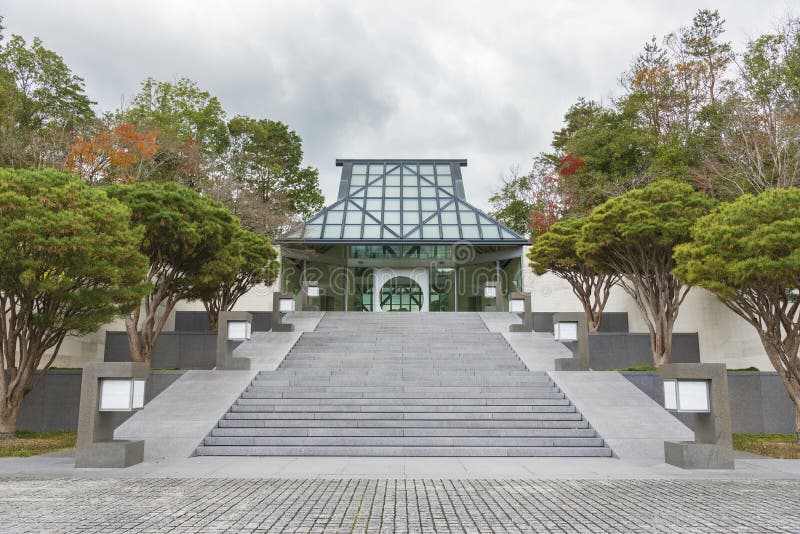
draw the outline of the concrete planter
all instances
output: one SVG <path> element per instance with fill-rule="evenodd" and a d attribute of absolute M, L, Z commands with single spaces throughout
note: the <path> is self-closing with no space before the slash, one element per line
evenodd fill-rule
<path fill-rule="evenodd" d="M 728 371 L 729 396 L 733 433 L 746 433 L 750 434 L 771 433 L 793 434 L 795 430 L 795 410 L 776 372 L 739 371 Z M 662 380 L 658 372 L 642 372 L 622 371 L 622 375 L 660 405 L 664 405 Z M 675 414 L 675 416 L 691 428 L 693 424 L 692 414 Z"/>
<path fill-rule="evenodd" d="M 82 370 L 63 370 L 57 369 L 48 371 L 40 380 L 36 386 L 23 400 L 18 419 L 18 429 L 41 432 L 64 430 L 77 430 L 79 410 Z M 168 387 L 182 375 L 185 371 L 152 371 L 147 381 L 145 393 L 145 400 L 147 403 Z M 131 416 L 133 412 L 121 412 L 116 415 L 118 425 Z"/>

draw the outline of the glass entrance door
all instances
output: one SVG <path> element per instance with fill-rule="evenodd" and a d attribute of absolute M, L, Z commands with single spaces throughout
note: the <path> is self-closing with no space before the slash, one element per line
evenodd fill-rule
<path fill-rule="evenodd" d="M 423 300 L 424 298 L 422 289 L 417 282 L 406 276 L 397 276 L 387 281 L 381 289 L 380 296 L 380 303 L 382 311 L 420 311 L 423 307 Z"/>

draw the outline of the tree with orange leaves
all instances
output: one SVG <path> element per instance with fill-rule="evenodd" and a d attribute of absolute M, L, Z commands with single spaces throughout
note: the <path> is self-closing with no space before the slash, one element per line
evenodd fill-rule
<path fill-rule="evenodd" d="M 111 127 L 103 125 L 100 132 L 87 139 L 79 139 L 71 145 L 65 166 L 68 170 L 77 174 L 87 183 L 94 185 L 104 185 L 116 183 L 131 183 L 147 177 L 154 161 L 158 148 L 156 132 L 139 131 L 132 124 L 122 124 Z"/>

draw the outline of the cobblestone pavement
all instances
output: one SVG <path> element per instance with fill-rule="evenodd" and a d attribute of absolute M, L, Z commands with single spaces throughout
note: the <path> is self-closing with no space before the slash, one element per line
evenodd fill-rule
<path fill-rule="evenodd" d="M 800 482 L 796 481 L 627 480 L 599 481 L 441 480 L 284 480 L 166 479 L 0 479 L 0 532 L 135 532 L 139 533 L 184 532 L 587 532 L 800 532 Z"/>

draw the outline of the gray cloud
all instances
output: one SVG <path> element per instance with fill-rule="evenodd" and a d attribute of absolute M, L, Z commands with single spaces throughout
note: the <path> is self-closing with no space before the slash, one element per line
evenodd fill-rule
<path fill-rule="evenodd" d="M 114 109 L 134 94 L 143 78 L 172 79 L 186 75 L 220 98 L 227 112 L 283 120 L 302 135 L 307 162 L 320 168 L 323 190 L 329 200 L 335 196 L 338 180 L 336 157 L 468 157 L 465 177 L 469 199 L 483 208 L 500 174 L 514 164 L 526 169 L 533 155 L 548 148 L 552 130 L 559 128 L 564 110 L 580 96 L 606 100 L 616 89 L 619 75 L 651 34 L 661 36 L 688 23 L 698 7 L 717 7 L 728 21 L 728 38 L 740 48 L 746 38 L 764 32 L 789 8 L 785 0 L 721 2 L 668 1 L 648 2 L 401 2 L 354 1 L 340 2 L 294 1 L 290 2 L 112 1 L 55 2 L 40 0 L 10 0 L 0 10 L 10 33 L 42 37 L 46 46 L 63 55 L 73 70 L 86 79 L 88 92 L 103 110 Z"/>

